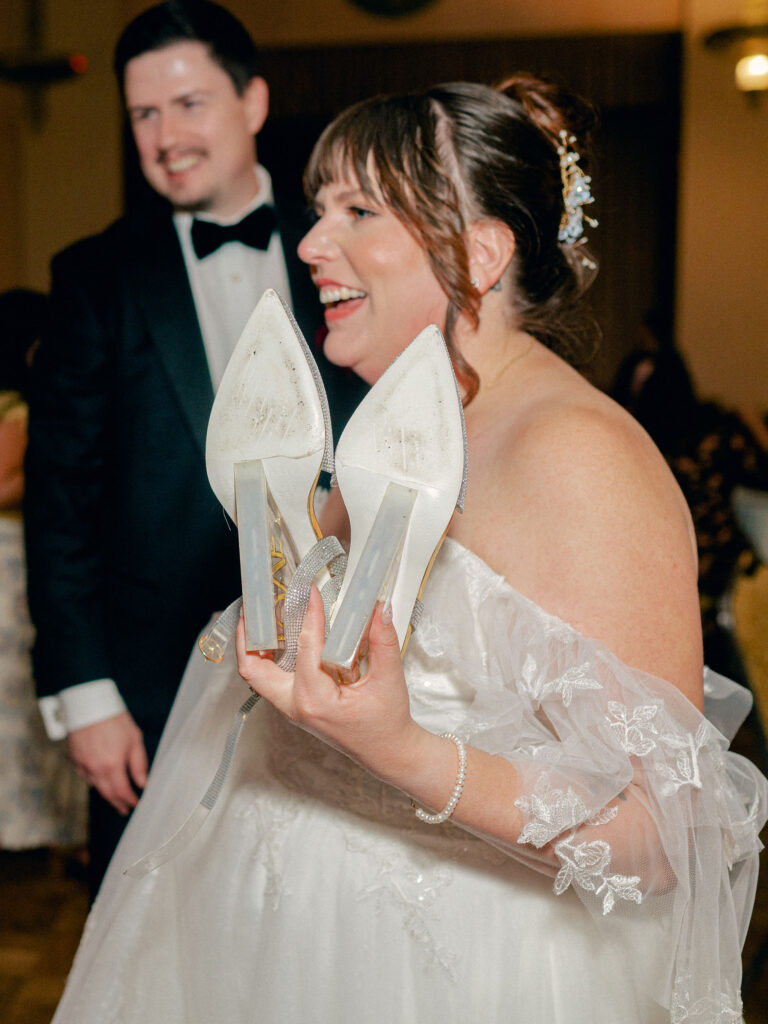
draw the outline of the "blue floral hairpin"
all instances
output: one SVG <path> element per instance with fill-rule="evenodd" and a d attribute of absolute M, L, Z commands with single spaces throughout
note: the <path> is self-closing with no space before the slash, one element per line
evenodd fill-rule
<path fill-rule="evenodd" d="M 558 235 L 559 241 L 567 245 L 582 245 L 586 241 L 584 237 L 584 222 L 593 227 L 598 227 L 598 221 L 584 213 L 583 207 L 595 202 L 591 192 L 591 178 L 579 166 L 579 153 L 573 148 L 576 138 L 563 129 L 560 133 L 560 144 L 557 148 L 560 166 L 564 211 L 561 220 Z M 582 257 L 582 261 L 589 266 L 595 266 L 587 257 Z"/>

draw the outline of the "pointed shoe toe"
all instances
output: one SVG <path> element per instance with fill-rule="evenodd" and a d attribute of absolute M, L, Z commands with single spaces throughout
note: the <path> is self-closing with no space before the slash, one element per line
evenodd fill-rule
<path fill-rule="evenodd" d="M 461 398 L 441 331 L 433 325 L 421 332 L 373 386 L 346 426 L 336 450 L 336 478 L 350 519 L 351 537 L 348 565 L 322 656 L 324 665 L 343 680 L 353 678 L 361 644 L 377 600 L 392 603 L 393 623 L 403 650 L 407 642 L 413 610 L 456 508 L 463 507 L 467 468 L 465 430 Z"/>
<path fill-rule="evenodd" d="M 330 416 L 321 377 L 313 358 L 289 309 L 276 292 L 268 289 L 257 304 L 233 352 L 215 398 L 209 422 L 206 446 L 206 464 L 210 484 L 219 501 L 238 527 L 247 646 L 252 650 L 279 649 L 283 643 L 280 609 L 291 573 L 321 535 L 313 510 L 313 497 L 320 471 L 332 468 Z"/>

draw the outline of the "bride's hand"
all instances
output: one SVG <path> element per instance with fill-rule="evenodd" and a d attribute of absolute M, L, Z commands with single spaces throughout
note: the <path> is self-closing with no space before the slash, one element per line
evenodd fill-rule
<path fill-rule="evenodd" d="M 248 685 L 296 724 L 343 751 L 382 779 L 398 776 L 410 760 L 415 757 L 423 730 L 412 720 L 396 631 L 381 605 L 377 607 L 370 627 L 367 671 L 357 682 L 340 686 L 321 666 L 321 653 L 324 642 L 324 611 L 319 592 L 314 586 L 299 642 L 296 668 L 293 673 L 286 673 L 275 665 L 272 657 L 245 650 L 244 621 L 239 622 L 236 638 L 239 672 Z"/>

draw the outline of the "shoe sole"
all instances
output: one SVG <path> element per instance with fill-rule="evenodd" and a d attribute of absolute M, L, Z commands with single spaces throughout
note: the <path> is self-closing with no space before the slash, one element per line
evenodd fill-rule
<path fill-rule="evenodd" d="M 409 637 L 413 606 L 420 596 L 457 504 L 461 507 L 466 481 L 466 445 L 462 407 L 455 378 L 441 333 L 433 325 L 422 332 L 379 379 L 353 415 L 336 449 L 336 476 L 352 527 L 348 567 L 322 654 L 322 663 L 344 681 L 350 680 L 375 603 L 381 599 L 391 603 L 395 628 L 403 651 Z"/>
<path fill-rule="evenodd" d="M 247 649 L 267 650 L 280 648 L 279 615 L 274 614 L 284 595 L 286 580 L 301 558 L 322 535 L 313 510 L 314 494 L 321 469 L 329 465 L 330 420 L 323 385 L 313 358 L 288 308 L 274 290 L 267 290 L 257 304 L 232 354 L 214 401 L 206 442 L 206 465 L 212 490 L 238 527 Z"/>

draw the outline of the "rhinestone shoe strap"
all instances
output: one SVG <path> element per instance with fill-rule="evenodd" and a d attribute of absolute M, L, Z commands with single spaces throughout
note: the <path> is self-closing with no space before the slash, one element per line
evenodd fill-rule
<path fill-rule="evenodd" d="M 287 590 L 285 604 L 285 626 L 286 648 L 276 660 L 277 664 L 286 671 L 292 671 L 295 666 L 296 646 L 308 603 L 312 582 L 319 571 L 327 566 L 332 576 L 321 590 L 326 614 L 326 625 L 343 579 L 347 558 L 339 541 L 334 537 L 327 537 L 322 539 L 306 554 L 297 568 Z M 207 633 L 198 638 L 198 646 L 206 660 L 219 663 L 223 660 L 226 649 L 236 630 L 242 606 L 242 597 L 238 597 L 224 610 Z"/>
<path fill-rule="evenodd" d="M 326 631 L 328 623 L 330 609 L 338 593 L 346 566 L 347 557 L 341 544 L 336 537 L 330 536 L 321 539 L 302 559 L 291 580 L 287 590 L 284 608 L 284 622 L 285 648 L 275 660 L 276 665 L 288 673 L 295 668 L 299 637 L 308 605 L 313 581 L 322 568 L 328 567 L 331 577 L 321 592 L 326 613 Z"/>

